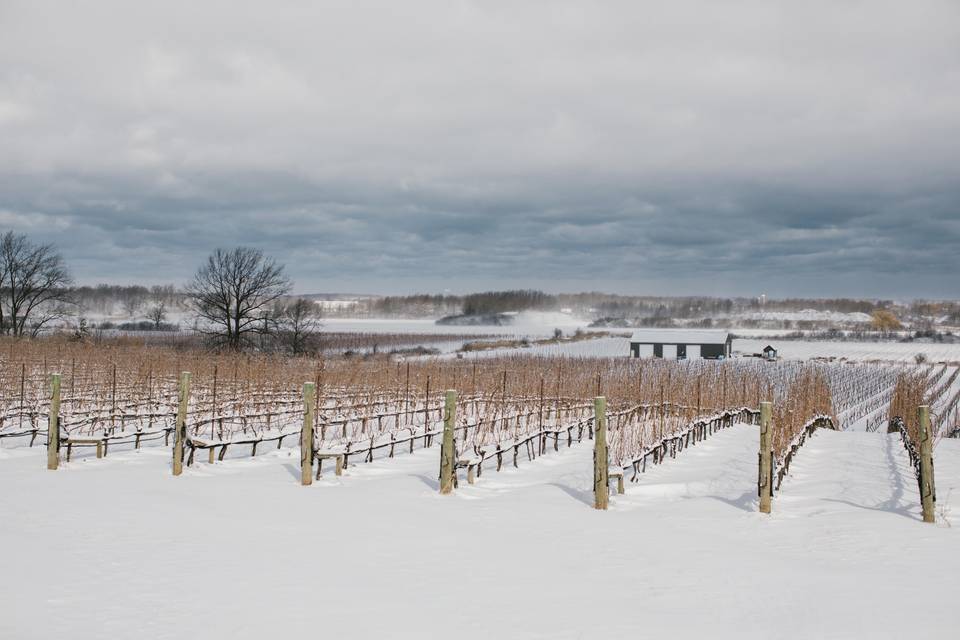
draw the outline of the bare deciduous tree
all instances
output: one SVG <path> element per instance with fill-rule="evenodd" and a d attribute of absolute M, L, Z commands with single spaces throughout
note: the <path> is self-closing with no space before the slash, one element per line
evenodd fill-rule
<path fill-rule="evenodd" d="M 278 304 L 274 313 L 274 317 L 277 328 L 277 335 L 281 345 L 294 355 L 298 355 L 315 351 L 317 334 L 320 327 L 320 315 L 317 305 L 312 301 L 302 298 L 283 304 Z"/>
<path fill-rule="evenodd" d="M 121 299 L 121 305 L 127 317 L 134 318 L 138 315 L 138 312 L 144 303 L 144 295 L 139 291 L 134 290 L 125 295 Z"/>
<path fill-rule="evenodd" d="M 167 309 L 165 300 L 161 298 L 154 301 L 152 305 L 148 308 L 147 317 L 154 325 L 154 329 L 159 330 L 166 317 Z"/>
<path fill-rule="evenodd" d="M 21 336 L 29 334 L 35 336 L 53 320 L 64 317 L 69 311 L 69 286 L 73 283 L 62 257 L 51 244 L 40 245 L 30 242 L 26 236 L 8 231 L 0 240 L 0 316 L 0 323 L 3 333 Z"/>
<path fill-rule="evenodd" d="M 265 257 L 261 250 L 247 247 L 240 247 L 230 250 L 217 249 L 197 272 L 187 291 L 191 306 L 201 319 L 197 329 L 214 337 L 229 349 L 238 350 L 247 342 L 248 335 L 270 330 L 271 324 L 263 321 L 270 306 L 291 289 L 291 283 L 284 273 L 284 267 L 272 258 Z"/>
<path fill-rule="evenodd" d="M 155 285 L 151 287 L 149 299 L 150 305 L 147 311 L 147 317 L 153 324 L 155 329 L 159 330 L 166 319 L 170 308 L 174 306 L 177 298 L 177 293 L 173 285 Z"/>

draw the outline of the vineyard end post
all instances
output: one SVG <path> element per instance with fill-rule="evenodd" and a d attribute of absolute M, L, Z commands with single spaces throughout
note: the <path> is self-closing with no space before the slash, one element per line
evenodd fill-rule
<path fill-rule="evenodd" d="M 303 386 L 303 420 L 300 445 L 301 453 L 301 485 L 306 486 L 311 485 L 313 480 L 313 461 L 314 457 L 313 440 L 315 412 L 316 385 L 311 382 L 305 382 Z"/>
<path fill-rule="evenodd" d="M 442 442 L 441 446 L 440 475 L 440 494 L 449 494 L 453 491 L 455 480 L 455 469 L 454 432 L 456 410 L 457 394 L 456 390 L 447 390 L 445 396 L 444 419 Z"/>
<path fill-rule="evenodd" d="M 771 480 L 772 472 L 772 434 L 771 425 L 772 403 L 764 400 L 760 405 L 760 441 L 759 464 L 759 480 L 758 484 L 759 496 L 759 512 L 770 514 L 771 510 L 772 494 L 772 484 Z"/>
<path fill-rule="evenodd" d="M 175 427 L 175 433 L 173 453 L 173 475 L 178 476 L 182 474 L 183 468 L 184 447 L 186 436 L 186 419 L 190 388 L 190 384 L 191 376 L 190 372 L 181 372 L 179 383 L 179 399 Z"/>
<path fill-rule="evenodd" d="M 929 523 L 935 522 L 935 486 L 932 453 L 932 435 L 930 431 L 930 406 L 924 405 L 917 408 L 917 418 L 919 427 L 920 443 L 920 484 L 923 521 Z"/>
<path fill-rule="evenodd" d="M 594 479 L 595 509 L 607 510 L 609 501 L 609 468 L 607 444 L 606 403 L 605 397 L 599 396 L 594 399 L 595 421 L 594 456 Z"/>
<path fill-rule="evenodd" d="M 60 421 L 59 423 L 60 400 L 61 376 L 58 372 L 50 375 L 51 395 L 51 401 L 48 419 L 47 456 L 47 468 L 50 470 L 57 470 L 59 463 Z"/>

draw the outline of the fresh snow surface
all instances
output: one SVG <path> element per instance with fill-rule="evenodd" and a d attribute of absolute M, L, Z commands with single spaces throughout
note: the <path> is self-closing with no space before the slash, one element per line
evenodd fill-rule
<path fill-rule="evenodd" d="M 823 310 L 806 309 L 798 311 L 769 311 L 753 312 L 736 315 L 730 317 L 754 320 L 791 321 L 820 321 L 868 323 L 872 321 L 872 315 L 860 312 L 842 312 Z"/>
<path fill-rule="evenodd" d="M 774 345 L 781 359 L 804 360 L 812 358 L 843 358 L 856 361 L 870 361 L 875 360 L 913 363 L 916 355 L 920 353 L 924 354 L 929 362 L 960 362 L 960 343 L 954 344 L 913 342 L 909 343 L 892 342 L 812 341 L 764 339 L 734 339 L 733 350 L 744 354 L 760 353 L 767 344 Z"/>
<path fill-rule="evenodd" d="M 177 478 L 171 477 L 169 448 L 113 452 L 105 459 L 79 458 L 55 472 L 46 471 L 43 449 L 0 449 L 0 542 L 6 550 L 0 561 L 0 638 L 251 638 L 324 637 L 355 638 L 603 638 L 626 637 L 713 638 L 956 638 L 956 616 L 953 602 L 960 566 L 960 521 L 960 441 L 943 441 L 936 447 L 940 524 L 921 523 L 916 485 L 898 439 L 884 434 L 818 432 L 800 452 L 769 517 L 756 513 L 757 428 L 739 424 L 651 469 L 601 513 L 592 509 L 591 443 L 586 442 L 497 473 L 490 465 L 474 487 L 462 482 L 453 496 L 437 495 L 438 447 L 351 467 L 341 479 L 330 474 L 309 488 L 299 486 L 298 452 L 288 449 L 216 464 L 199 463 Z"/>

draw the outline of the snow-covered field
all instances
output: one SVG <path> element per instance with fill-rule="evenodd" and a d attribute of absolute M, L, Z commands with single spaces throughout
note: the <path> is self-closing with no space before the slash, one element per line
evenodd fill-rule
<path fill-rule="evenodd" d="M 960 344 L 880 342 L 853 342 L 805 341 L 789 340 L 735 339 L 733 345 L 733 350 L 748 354 L 759 353 L 766 345 L 770 344 L 777 348 L 781 358 L 792 359 L 827 358 L 833 357 L 859 361 L 868 361 L 875 360 L 901 362 L 914 362 L 916 354 L 924 354 L 929 362 L 960 362 Z"/>
<path fill-rule="evenodd" d="M 770 344 L 777 348 L 781 359 L 792 360 L 808 360 L 814 358 L 834 358 L 860 362 L 877 361 L 896 363 L 914 363 L 916 354 L 923 353 L 929 363 L 948 362 L 960 362 L 960 344 L 836 342 L 759 339 L 734 339 L 733 352 L 748 355 L 761 352 L 766 345 Z M 534 346 L 528 348 L 498 349 L 470 355 L 480 357 L 515 354 L 613 357 L 629 355 L 629 338 L 613 336 L 586 341 Z"/>
<path fill-rule="evenodd" d="M 767 311 L 738 314 L 732 318 L 766 321 L 813 321 L 847 323 L 871 323 L 872 315 L 860 312 L 841 312 L 825 310 L 806 309 L 798 311 Z"/>
<path fill-rule="evenodd" d="M 0 638 L 279 638 L 307 636 L 354 638 L 606 638 L 642 636 L 680 638 L 955 638 L 958 629 L 953 601 L 960 565 L 960 505 L 960 441 L 941 441 L 936 450 L 940 524 L 921 523 L 916 485 L 898 439 L 881 434 L 819 432 L 799 454 L 769 517 L 756 513 L 756 427 L 735 426 L 646 473 L 603 513 L 591 509 L 591 444 L 587 442 L 498 474 L 490 470 L 472 487 L 463 482 L 453 497 L 437 495 L 438 448 L 351 467 L 342 479 L 331 476 L 309 487 L 299 487 L 298 453 L 288 448 L 248 459 L 192 467 L 177 479 L 169 474 L 169 449 L 151 448 L 77 460 L 54 472 L 45 470 L 42 449 L 0 450 L 0 541 L 7 551 L 0 557 Z"/>
<path fill-rule="evenodd" d="M 779 340 L 774 337 L 760 338 L 735 338 L 732 350 L 745 354 L 759 353 L 768 343 L 776 346 L 782 359 L 803 360 L 814 358 L 843 358 L 856 361 L 879 361 L 913 363 L 917 354 L 924 354 L 929 362 L 960 362 L 960 344 L 877 342 Z M 324 330 L 335 332 L 434 334 L 484 334 L 534 339 L 552 336 L 555 328 L 559 328 L 568 336 L 578 329 L 586 329 L 587 322 L 565 314 L 530 313 L 519 315 L 517 324 L 503 327 L 489 326 L 466 327 L 437 325 L 433 320 L 353 319 L 328 319 L 324 321 Z M 627 356 L 629 352 L 629 338 L 615 336 L 588 341 L 476 352 L 469 357 L 488 357 L 508 354 L 559 355 L 608 357 Z M 423 342 L 446 353 L 456 349 L 459 345 L 450 342 L 436 344 Z M 630 329 L 611 329 L 613 333 L 630 334 Z M 750 330 L 737 330 L 736 334 L 752 334 Z M 769 336 L 777 332 L 755 330 Z"/>

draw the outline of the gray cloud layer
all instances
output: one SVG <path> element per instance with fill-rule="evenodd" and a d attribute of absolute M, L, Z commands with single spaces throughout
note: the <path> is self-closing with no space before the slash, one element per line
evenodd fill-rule
<path fill-rule="evenodd" d="M 830 295 L 960 296 L 955 274 L 960 250 L 960 7 L 956 2 L 677 2 L 417 2 L 286 2 L 241 9 L 237 3 L 0 2 L 0 225 L 59 243 L 81 280 L 183 282 L 211 248 L 242 243 L 261 246 L 285 259 L 301 290 L 400 291 L 515 286 L 648 292 Z"/>

